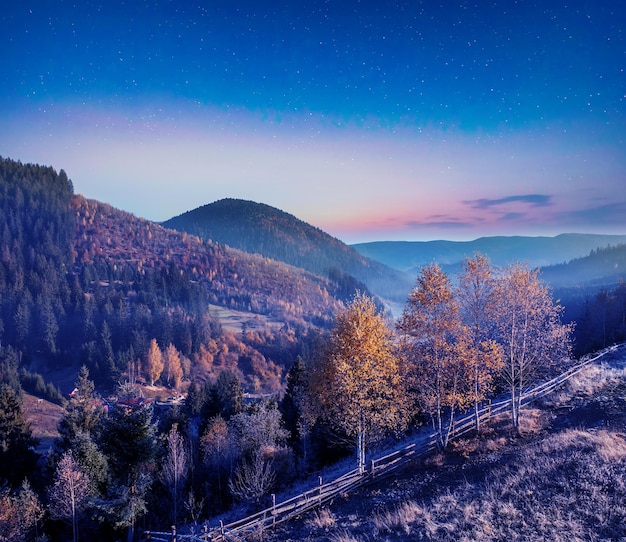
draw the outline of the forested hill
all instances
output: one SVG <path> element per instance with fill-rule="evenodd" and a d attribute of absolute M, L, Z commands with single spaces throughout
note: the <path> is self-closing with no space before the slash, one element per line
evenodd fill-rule
<path fill-rule="evenodd" d="M 181 232 L 172 231 L 154 223 L 96 201 L 77 196 L 74 200 L 78 224 L 75 248 L 79 261 L 94 266 L 94 272 L 98 274 L 98 266 L 104 265 L 115 270 L 117 276 L 138 272 L 142 274 L 157 272 L 168 276 L 175 273 L 189 281 L 202 285 L 209 302 L 242 311 L 269 316 L 293 323 L 310 322 L 324 326 L 330 322 L 333 312 L 339 305 L 338 292 L 329 281 L 300 269 L 253 255 Z M 116 280 L 114 276 L 90 277 L 110 284 Z"/>
<path fill-rule="evenodd" d="M 553 265 L 542 268 L 541 273 L 542 279 L 549 283 L 554 287 L 568 287 L 575 286 L 579 287 L 590 286 L 604 287 L 616 285 L 620 281 L 626 281 L 626 244 L 621 244 L 614 246 L 594 249 L 587 256 L 574 259 L 566 264 Z"/>
<path fill-rule="evenodd" d="M 36 165 L 24 165 L 18 162 L 0 158 L 0 233 L 2 237 L 0 263 L 0 350 L 5 350 L 1 345 L 12 345 L 19 349 L 56 351 L 57 319 L 64 311 L 64 302 L 68 299 L 69 289 L 66 277 L 73 265 L 73 246 L 75 235 L 75 222 L 71 207 L 73 187 L 62 169 L 58 174 L 53 168 Z"/>
<path fill-rule="evenodd" d="M 376 295 L 395 301 L 404 302 L 412 286 L 414 278 L 363 256 L 347 245 L 317 228 L 285 212 L 265 204 L 237 199 L 223 199 L 177 216 L 163 223 L 165 227 L 187 232 L 208 239 L 234 247 L 249 253 L 255 253 L 302 268 L 314 273 L 330 278 L 342 288 L 352 292 L 360 281 Z"/>
<path fill-rule="evenodd" d="M 186 376 L 209 377 L 226 368 L 239 374 L 244 384 L 274 391 L 282 384 L 281 376 L 321 327 L 328 327 L 342 301 L 342 294 L 333 282 L 303 270 L 165 228 L 102 203 L 74 195 L 72 185 L 63 171 L 57 173 L 51 168 L 0 159 L 0 233 L 3 239 L 0 260 L 0 381 L 17 387 L 35 371 L 46 374 L 68 372 L 85 364 L 98 383 L 114 385 L 130 367 L 143 367 L 153 338 L 163 350 L 171 344 L 183 361 Z M 247 315 L 250 325 L 228 331 L 211 311 L 209 305 Z"/>

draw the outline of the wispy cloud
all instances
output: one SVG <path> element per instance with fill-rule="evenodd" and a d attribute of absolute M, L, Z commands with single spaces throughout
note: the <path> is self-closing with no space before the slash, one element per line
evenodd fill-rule
<path fill-rule="evenodd" d="M 459 220 L 420 221 L 414 220 L 412 221 L 407 221 L 405 224 L 406 227 L 413 228 L 442 229 L 461 229 L 470 228 L 474 226 L 474 224 L 465 221 Z"/>
<path fill-rule="evenodd" d="M 525 216 L 526 218 L 526 213 L 512 212 L 511 212 L 503 214 L 500 218 L 500 220 L 505 221 L 515 221 L 524 219 Z"/>
<path fill-rule="evenodd" d="M 535 207 L 543 207 L 552 205 L 552 196 L 540 194 L 529 194 L 527 195 L 515 195 L 498 199 L 487 199 L 467 200 L 462 202 L 474 209 L 486 209 L 512 203 L 525 203 Z"/>

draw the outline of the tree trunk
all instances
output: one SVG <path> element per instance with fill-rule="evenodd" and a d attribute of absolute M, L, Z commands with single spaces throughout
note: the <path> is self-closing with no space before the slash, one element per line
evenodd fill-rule
<path fill-rule="evenodd" d="M 520 385 L 520 389 L 517 392 L 517 407 L 515 410 L 517 417 L 515 428 L 519 434 L 520 428 L 520 413 L 522 409 L 522 389 Z"/>
<path fill-rule="evenodd" d="M 452 406 L 450 409 L 450 415 L 448 425 L 445 431 L 444 438 L 442 444 L 442 451 L 446 449 L 453 431 L 454 425 L 454 414 L 455 410 Z"/>
<path fill-rule="evenodd" d="M 361 473 L 364 471 L 365 459 L 364 431 L 361 429 L 359 429 L 357 435 L 357 463 L 359 472 Z"/>
<path fill-rule="evenodd" d="M 480 420 L 478 395 L 479 389 L 478 378 L 476 374 L 474 376 L 474 396 L 475 418 L 475 428 L 478 435 L 480 428 Z"/>
<path fill-rule="evenodd" d="M 77 542 L 78 538 L 77 524 L 76 511 L 76 507 L 74 495 L 72 490 L 70 497 L 72 516 L 72 526 L 73 538 L 73 542 Z"/>
<path fill-rule="evenodd" d="M 516 387 L 514 383 L 511 387 L 511 413 L 512 419 L 511 417 L 512 424 L 516 431 L 519 432 L 519 403 L 518 398 L 520 394 L 520 390 L 518 389 L 516 394 Z"/>

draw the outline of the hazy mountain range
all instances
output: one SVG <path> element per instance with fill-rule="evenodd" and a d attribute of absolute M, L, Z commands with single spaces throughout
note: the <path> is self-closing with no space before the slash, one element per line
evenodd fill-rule
<path fill-rule="evenodd" d="M 351 246 L 364 256 L 374 259 L 396 269 L 415 274 L 421 266 L 434 262 L 444 266 L 453 265 L 477 252 L 488 255 L 494 265 L 503 266 L 519 261 L 528 263 L 532 267 L 542 267 L 566 263 L 571 260 L 587 256 L 592 250 L 626 243 L 626 235 L 609 235 L 565 233 L 554 237 L 499 236 L 479 238 L 473 241 L 459 242 L 442 240 L 423 242 L 394 241 L 362 243 Z"/>
<path fill-rule="evenodd" d="M 542 277 L 555 288 L 577 285 L 614 285 L 625 273 L 626 235 L 612 235 L 565 233 L 554 237 L 503 236 L 485 237 L 466 242 L 440 241 L 418 242 L 395 241 L 363 243 L 349 246 L 292 215 L 267 205 L 239 199 L 223 199 L 187 212 L 162 223 L 165 227 L 187 232 L 205 239 L 296 266 L 338 282 L 341 289 L 351 290 L 360 286 L 395 305 L 403 304 L 423 265 L 435 262 L 451 275 L 460 271 L 462 261 L 478 252 L 487 255 L 495 266 L 502 267 L 515 262 L 527 263 L 530 267 L 542 269 Z"/>

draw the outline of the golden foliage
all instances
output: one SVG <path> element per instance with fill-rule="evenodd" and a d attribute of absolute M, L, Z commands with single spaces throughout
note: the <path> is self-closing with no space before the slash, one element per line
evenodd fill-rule
<path fill-rule="evenodd" d="M 434 264 L 424 268 L 417 280 L 417 285 L 410 294 L 403 315 L 398 324 L 398 328 L 402 334 L 406 376 L 412 391 L 415 395 L 419 406 L 430 415 L 442 448 L 447 446 L 455 412 L 471 405 L 471 368 L 476 356 L 466 329 L 461 323 L 458 305 L 447 277 L 438 265 Z"/>
<path fill-rule="evenodd" d="M 164 372 L 165 372 L 168 385 L 172 385 L 176 390 L 180 387 L 183 377 L 183 370 L 181 360 L 181 354 L 171 342 L 166 349 L 163 355 Z"/>
<path fill-rule="evenodd" d="M 398 430 L 404 427 L 407 408 L 399 361 L 395 355 L 392 333 L 383 316 L 378 313 L 372 299 L 363 294 L 357 294 L 353 300 L 345 309 L 338 313 L 325 356 L 313 369 L 311 387 L 312 395 L 318 402 L 324 416 L 334 425 L 351 437 L 356 437 L 359 465 L 364 461 L 365 442 L 375 440 L 390 429 Z"/>
<path fill-rule="evenodd" d="M 152 338 L 146 358 L 146 363 L 145 367 L 147 375 L 151 385 L 153 386 L 156 381 L 160 378 L 164 368 L 163 355 L 158 345 L 157 340 Z"/>
<path fill-rule="evenodd" d="M 562 307 L 554 303 L 547 286 L 538 279 L 538 272 L 518 263 L 506 269 L 495 287 L 495 295 L 499 309 L 494 315 L 497 328 L 499 341 L 502 345 L 505 363 L 503 375 L 512 395 L 512 420 L 515 427 L 519 429 L 519 413 L 522 389 L 537 378 L 550 366 L 567 358 L 570 352 L 572 326 L 562 325 L 560 321 Z"/>

